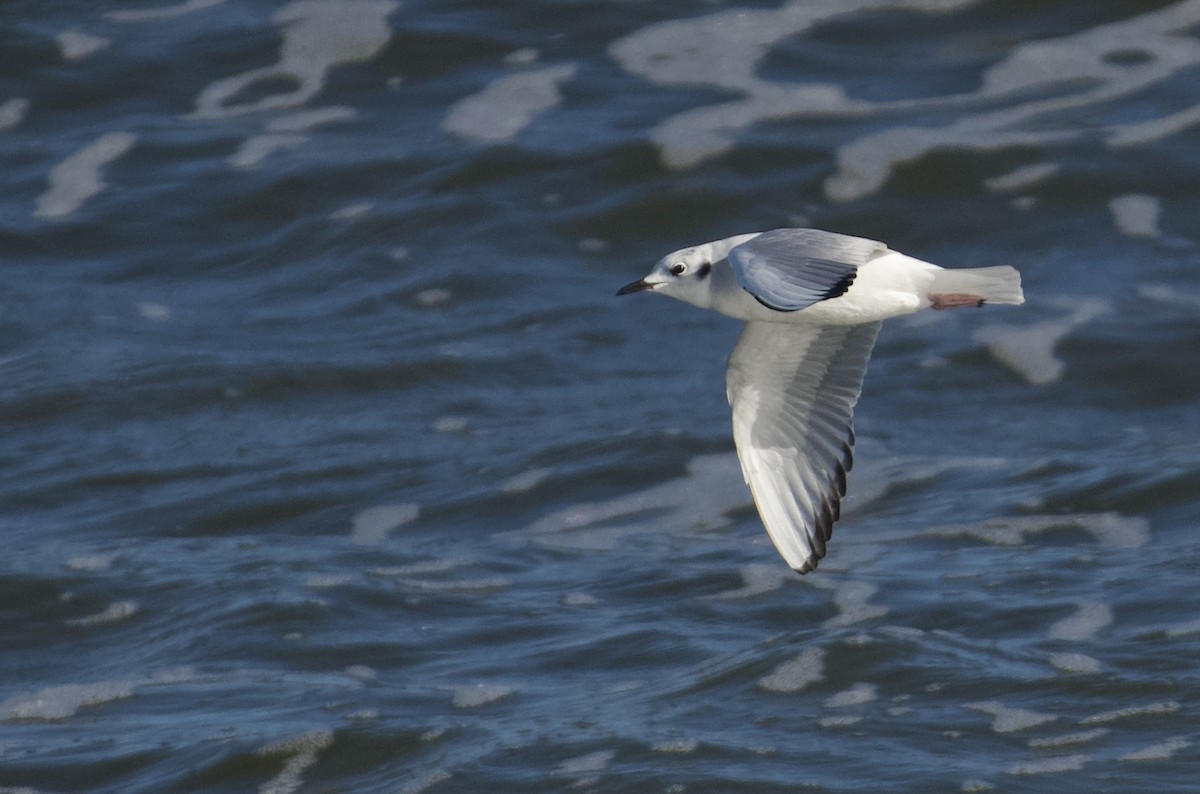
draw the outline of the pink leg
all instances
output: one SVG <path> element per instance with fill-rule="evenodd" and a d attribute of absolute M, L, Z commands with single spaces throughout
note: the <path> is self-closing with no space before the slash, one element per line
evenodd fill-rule
<path fill-rule="evenodd" d="M 969 307 L 978 307 L 983 305 L 984 299 L 976 295 L 965 293 L 932 293 L 928 296 L 931 302 L 931 308 L 939 310 Z"/>

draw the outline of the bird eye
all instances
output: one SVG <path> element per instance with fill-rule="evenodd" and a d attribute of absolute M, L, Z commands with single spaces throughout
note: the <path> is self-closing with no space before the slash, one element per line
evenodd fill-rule
<path fill-rule="evenodd" d="M 676 276 L 682 275 L 686 270 L 686 265 L 682 263 L 677 263 L 670 268 L 671 273 Z"/>

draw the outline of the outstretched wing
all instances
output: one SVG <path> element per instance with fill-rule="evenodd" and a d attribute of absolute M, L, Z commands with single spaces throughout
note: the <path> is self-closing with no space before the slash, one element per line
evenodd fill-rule
<path fill-rule="evenodd" d="M 744 475 L 764 524 L 774 544 L 789 565 L 801 574 L 812 571 L 823 556 L 846 489 L 846 474 L 852 466 L 853 433 L 852 416 L 880 322 L 849 326 L 810 326 L 789 323 L 747 322 L 728 364 L 727 393 L 732 410 L 734 438 Z"/>
<path fill-rule="evenodd" d="M 763 233 L 731 249 L 727 255 L 741 287 L 770 309 L 781 311 L 796 311 L 844 293 L 853 282 L 857 267 L 888 250 L 885 245 L 871 240 L 813 229 L 779 229 Z"/>

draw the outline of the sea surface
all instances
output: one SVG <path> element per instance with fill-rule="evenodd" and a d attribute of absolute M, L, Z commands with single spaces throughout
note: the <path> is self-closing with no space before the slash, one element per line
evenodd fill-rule
<path fill-rule="evenodd" d="M 1196 792 L 1200 745 L 1200 0 L 759 0 L 703 2 L 616 0 L 4 0 L 0 23 L 0 792 L 390 792 Z M 738 233 L 806 224 L 867 237 L 944 266 L 1015 265 L 1023 275 L 1027 304 L 917 315 L 884 324 L 856 416 L 859 445 L 845 510 L 819 570 L 800 578 L 775 553 L 753 509 L 733 451 L 723 372 L 739 324 L 654 295 L 613 296 L 670 250 Z"/>

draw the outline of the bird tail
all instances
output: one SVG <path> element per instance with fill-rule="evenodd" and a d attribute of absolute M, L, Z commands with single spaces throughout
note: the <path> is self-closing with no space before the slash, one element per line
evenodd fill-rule
<path fill-rule="evenodd" d="M 982 268 L 962 269 L 941 269 L 935 272 L 935 278 L 929 290 L 930 293 L 958 294 L 976 296 L 985 303 L 1006 304 L 1018 305 L 1024 303 L 1024 298 L 1019 271 L 1009 266 L 995 266 Z"/>

